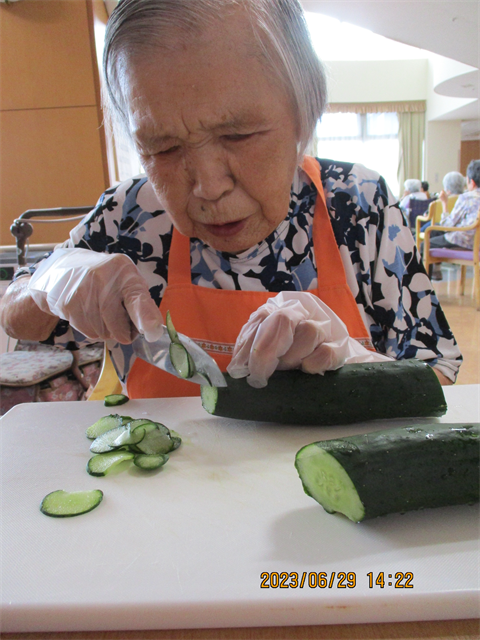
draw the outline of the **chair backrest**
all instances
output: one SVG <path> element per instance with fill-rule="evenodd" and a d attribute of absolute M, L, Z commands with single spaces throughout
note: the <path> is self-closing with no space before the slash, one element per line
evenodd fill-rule
<path fill-rule="evenodd" d="M 422 200 L 418 199 L 413 199 L 411 198 L 409 202 L 409 219 L 410 225 L 413 229 L 415 226 L 415 221 L 418 216 L 423 215 L 427 212 L 431 203 L 435 202 L 435 199 L 426 199 Z"/>
<path fill-rule="evenodd" d="M 432 220 L 432 224 L 438 224 L 442 218 L 443 209 L 441 200 L 437 199 L 432 201 L 431 202 L 428 209 L 429 213 L 429 216 Z M 455 203 L 458 198 L 458 195 L 452 195 L 448 197 L 447 208 L 448 214 L 453 210 Z"/>

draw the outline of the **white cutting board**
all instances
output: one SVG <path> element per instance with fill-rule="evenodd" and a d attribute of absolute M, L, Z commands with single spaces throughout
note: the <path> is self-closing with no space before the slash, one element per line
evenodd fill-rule
<path fill-rule="evenodd" d="M 380 429 L 385 425 L 377 423 L 326 428 L 276 426 L 215 418 L 204 412 L 197 398 L 132 401 L 116 409 L 124 415 L 153 418 L 180 432 L 184 441 L 163 469 L 149 475 L 135 469 L 102 478 L 91 477 L 85 471 L 90 441 L 84 436 L 85 428 L 110 411 L 101 402 L 28 404 L 15 407 L 0 422 L 2 477 L 2 522 L 1 631 L 6 632 L 301 625 L 479 617 L 479 506 L 460 506 L 389 516 L 356 525 L 340 515 L 330 515 L 304 493 L 293 463 L 297 449 L 315 440 Z M 105 498 L 97 509 L 79 517 L 63 519 L 48 518 L 38 510 L 43 496 L 56 489 L 72 491 L 102 488 Z M 480 421 L 479 385 L 446 388 L 449 411 L 443 422 Z M 307 573 L 303 588 L 260 588 L 262 572 Z M 317 572 L 355 572 L 355 588 L 338 588 L 336 573 L 331 588 L 308 587 L 308 576 L 314 585 Z M 413 589 L 388 587 L 388 574 L 413 572 Z M 369 574 L 385 573 L 385 587 L 369 588 Z M 427 421 L 388 421 L 392 425 Z"/>

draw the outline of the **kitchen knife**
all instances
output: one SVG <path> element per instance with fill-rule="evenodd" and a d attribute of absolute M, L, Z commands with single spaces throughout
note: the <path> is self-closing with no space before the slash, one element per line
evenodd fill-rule
<path fill-rule="evenodd" d="M 160 340 L 153 342 L 147 342 L 143 335 L 138 335 L 132 343 L 134 354 L 149 363 L 179 378 L 202 385 L 210 383 L 212 386 L 221 387 L 227 387 L 225 379 L 215 360 L 210 356 L 190 338 L 178 332 L 178 338 L 192 358 L 196 369 L 196 373 L 192 377 L 184 378 L 177 372 L 172 363 L 170 357 L 169 352 L 171 341 L 166 327 L 164 327 L 164 332 Z"/>

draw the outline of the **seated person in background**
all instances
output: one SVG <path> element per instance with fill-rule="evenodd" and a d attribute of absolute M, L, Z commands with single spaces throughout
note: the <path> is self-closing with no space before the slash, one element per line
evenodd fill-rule
<path fill-rule="evenodd" d="M 442 201 L 443 215 L 448 214 L 447 205 L 449 195 L 458 195 L 464 193 L 465 189 L 465 179 L 463 175 L 455 170 L 446 174 L 443 179 L 443 189 L 440 193 L 439 198 Z"/>
<path fill-rule="evenodd" d="M 405 189 L 403 197 L 399 205 L 402 210 L 405 214 L 408 219 L 411 199 L 426 200 L 428 195 L 422 190 L 422 182 L 417 179 L 407 179 L 404 184 Z"/>
<path fill-rule="evenodd" d="M 477 216 L 480 209 L 480 160 L 472 160 L 467 168 L 467 191 L 464 193 L 460 193 L 451 213 L 448 213 L 446 206 L 448 196 L 444 199 L 440 196 L 444 209 L 444 213 L 441 218 L 440 225 L 460 228 L 473 224 Z M 473 250 L 473 242 L 474 230 L 464 232 L 460 230 L 451 232 L 432 231 L 431 235 L 430 246 L 437 248 L 445 248 Z M 447 174 L 446 178 L 451 174 Z"/>
<path fill-rule="evenodd" d="M 275 297 L 296 297 L 297 319 L 289 320 L 289 304 L 278 303 L 277 325 L 260 313 L 257 320 L 271 335 L 260 348 L 252 347 L 251 361 L 262 366 L 261 385 L 266 384 L 264 372 L 279 361 L 270 345 L 285 346 L 302 364 L 323 345 L 324 333 L 318 323 L 305 321 L 310 306 L 324 304 L 343 321 L 351 339 L 393 359 L 415 358 L 428 362 L 444 385 L 454 382 L 463 358 L 419 257 L 409 228 L 383 177 L 361 165 L 304 156 L 305 150 L 326 107 L 326 75 L 312 47 L 299 0 L 123 0 L 112 13 L 106 30 L 104 76 L 113 115 L 130 134 L 146 173 L 107 190 L 91 213 L 71 232 L 70 239 L 35 269 L 19 272 L 0 303 L 0 320 L 8 335 L 69 345 L 106 340 L 120 378 L 131 398 L 195 395 L 200 390 L 135 358 L 130 344 L 139 332 L 152 342 L 161 336 L 164 314 L 170 310 L 179 330 L 204 343 L 224 370 L 229 364 L 236 340 L 251 316 Z M 253 377 L 253 363 L 243 374 Z"/>
<path fill-rule="evenodd" d="M 422 181 L 421 184 L 421 192 L 425 193 L 427 199 L 430 199 L 431 197 L 429 191 L 429 183 L 426 181 Z"/>

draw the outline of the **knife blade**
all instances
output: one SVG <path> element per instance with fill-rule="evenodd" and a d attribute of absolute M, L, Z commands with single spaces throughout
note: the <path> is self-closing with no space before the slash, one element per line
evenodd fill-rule
<path fill-rule="evenodd" d="M 204 386 L 209 381 L 212 386 L 221 387 L 227 387 L 225 379 L 215 360 L 204 351 L 194 340 L 178 332 L 178 338 L 189 353 L 195 363 L 196 373 L 187 380 Z M 162 336 L 158 341 L 152 342 L 147 342 L 143 335 L 138 335 L 132 343 L 133 350 L 136 356 L 153 365 L 179 378 L 184 379 L 176 370 L 171 361 L 169 353 L 171 342 L 166 326 Z M 208 380 L 204 379 L 206 375 Z"/>

